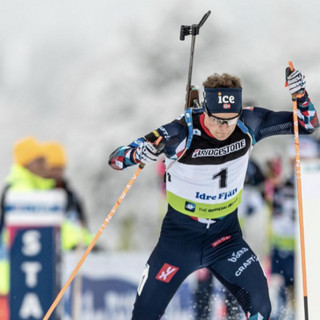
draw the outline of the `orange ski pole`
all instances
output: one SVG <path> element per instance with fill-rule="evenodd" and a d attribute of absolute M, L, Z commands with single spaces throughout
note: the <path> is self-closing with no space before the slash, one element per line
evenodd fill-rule
<path fill-rule="evenodd" d="M 115 213 L 117 209 L 123 200 L 144 167 L 144 163 L 140 163 L 138 167 L 116 202 L 93 239 L 85 251 L 83 255 L 66 282 L 63 286 L 42 320 L 48 320 L 62 298 L 64 294 L 73 280 L 87 257 L 92 250 L 97 241 Z M 156 140 L 155 145 L 158 145 L 162 138 L 161 136 Z"/>
<path fill-rule="evenodd" d="M 296 178 L 297 190 L 298 202 L 299 224 L 300 238 L 301 256 L 302 274 L 303 286 L 304 306 L 305 320 L 309 320 L 308 313 L 308 305 L 307 284 L 306 265 L 305 244 L 304 229 L 303 212 L 302 197 L 301 174 L 301 168 L 299 140 L 298 115 L 297 117 L 297 100 L 301 95 L 295 92 L 292 96 L 293 115 L 294 135 L 295 144 L 296 172 Z M 293 62 L 289 61 L 290 72 L 294 71 Z"/>

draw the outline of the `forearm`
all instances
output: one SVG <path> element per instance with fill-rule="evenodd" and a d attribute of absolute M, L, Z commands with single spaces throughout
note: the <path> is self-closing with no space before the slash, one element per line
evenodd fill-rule
<path fill-rule="evenodd" d="M 154 143 L 160 135 L 158 129 L 150 133 L 144 137 L 141 137 L 135 140 L 127 146 L 122 146 L 118 148 L 110 155 L 109 160 L 109 165 L 114 169 L 118 170 L 122 170 L 126 168 L 134 165 L 140 163 L 141 157 L 139 154 L 139 148 L 141 149 L 143 144 L 146 142 Z"/>
<path fill-rule="evenodd" d="M 244 123 L 249 126 L 254 134 L 256 142 L 262 139 L 271 136 L 278 135 L 293 134 L 293 113 L 289 111 L 284 111 L 276 112 L 262 108 L 255 107 L 252 111 L 248 110 L 244 111 Z M 314 106 L 306 93 L 304 97 L 297 100 L 299 126 L 299 132 L 302 134 L 309 134 L 315 131 L 318 126 L 318 118 Z"/>
<path fill-rule="evenodd" d="M 122 146 L 118 147 L 115 151 L 113 151 L 109 157 L 109 162 L 108 162 L 111 167 L 116 170 L 122 170 L 130 166 L 137 164 L 137 163 L 134 158 L 134 153 L 137 146 L 134 142 L 140 139 L 145 139 L 143 138 L 139 138 L 129 145 L 127 146 Z"/>
<path fill-rule="evenodd" d="M 110 155 L 109 160 L 109 165 L 113 168 L 117 170 L 122 170 L 128 167 L 136 164 L 140 162 L 137 158 L 136 155 L 137 148 L 139 147 L 146 141 L 153 143 L 157 140 L 160 135 L 162 138 L 160 144 L 164 144 L 164 146 L 162 145 L 160 153 L 164 153 L 168 157 L 174 156 L 178 144 L 185 139 L 186 135 L 186 131 L 184 126 L 180 124 L 175 121 L 173 121 L 151 132 L 145 136 L 135 140 L 127 146 L 122 146 L 118 148 Z"/>
<path fill-rule="evenodd" d="M 299 126 L 299 131 L 301 131 L 301 133 L 309 134 L 313 132 L 319 127 L 319 123 L 317 113 L 313 104 L 307 93 L 305 93 L 305 95 L 301 98 L 297 99 L 298 114 Z"/>

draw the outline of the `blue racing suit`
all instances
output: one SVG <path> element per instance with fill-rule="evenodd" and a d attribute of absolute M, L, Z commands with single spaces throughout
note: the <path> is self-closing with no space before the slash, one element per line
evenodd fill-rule
<path fill-rule="evenodd" d="M 170 300 L 180 285 L 189 274 L 203 267 L 210 269 L 216 278 L 235 296 L 242 307 L 248 319 L 270 319 L 271 307 L 266 279 L 258 258 L 243 239 L 237 216 L 237 208 L 240 202 L 247 166 L 252 148 L 258 141 L 269 136 L 293 133 L 293 112 L 275 112 L 255 106 L 243 110 L 233 133 L 224 141 L 216 140 L 204 124 L 204 113 L 193 113 L 192 124 L 193 139 L 189 148 L 185 150 L 190 129 L 184 115 L 126 146 L 120 147 L 110 155 L 109 163 L 114 169 L 121 170 L 137 163 L 134 150 L 145 140 L 153 142 L 162 135 L 163 148 L 161 152 L 166 155 L 166 181 L 168 210 L 163 222 L 159 240 L 147 263 L 138 289 L 132 317 L 133 320 L 155 320 L 161 318 Z M 301 134 L 311 134 L 318 126 L 317 114 L 307 94 L 298 99 L 298 108 L 299 130 Z"/>

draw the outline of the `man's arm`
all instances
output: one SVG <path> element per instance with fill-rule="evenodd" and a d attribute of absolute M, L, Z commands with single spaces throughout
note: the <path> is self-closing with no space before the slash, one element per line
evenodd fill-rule
<path fill-rule="evenodd" d="M 264 138 L 275 135 L 289 134 L 293 134 L 293 113 L 284 111 L 280 112 L 273 112 L 273 111 L 257 107 L 244 109 L 242 114 L 241 119 L 251 130 L 255 138 L 256 142 Z M 299 127 L 299 134 L 311 134 L 318 128 L 319 124 L 317 114 L 313 104 L 307 94 L 306 90 L 303 97 L 297 99 Z"/>
<path fill-rule="evenodd" d="M 163 153 L 168 157 L 174 156 L 177 146 L 186 138 L 187 134 L 186 127 L 183 120 L 176 120 L 159 128 L 146 135 L 135 140 L 126 146 L 121 146 L 111 153 L 109 157 L 109 164 L 113 169 L 122 170 L 130 166 L 140 163 L 140 161 L 155 161 L 158 156 Z M 161 151 L 152 150 L 152 145 L 160 135 L 162 138 L 160 144 L 162 144 Z"/>

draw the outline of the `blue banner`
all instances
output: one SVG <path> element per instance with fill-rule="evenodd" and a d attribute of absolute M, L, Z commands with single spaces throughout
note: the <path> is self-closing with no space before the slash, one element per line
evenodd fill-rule
<path fill-rule="evenodd" d="M 60 258 L 56 253 L 57 243 L 59 240 L 60 233 L 57 227 L 37 227 L 33 228 L 13 227 L 9 227 L 10 241 L 10 300 L 10 319 L 19 320 L 41 320 L 50 306 L 57 294 L 60 282 L 59 272 Z M 51 319 L 60 319 L 55 314 Z"/>
<path fill-rule="evenodd" d="M 95 279 L 83 276 L 81 280 L 81 301 L 79 301 L 81 311 L 78 320 L 104 319 L 113 320 L 126 320 L 130 319 L 137 290 L 137 284 L 122 278 L 115 277 Z M 180 320 L 189 319 L 193 312 L 193 293 L 188 282 L 184 282 L 166 310 L 166 314 L 162 319 L 178 319 Z M 73 319 L 72 314 L 73 307 L 75 282 L 73 282 L 71 290 L 64 301 L 65 313 L 65 319 Z"/>

